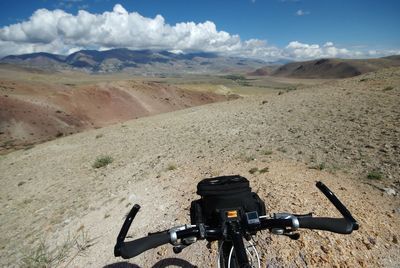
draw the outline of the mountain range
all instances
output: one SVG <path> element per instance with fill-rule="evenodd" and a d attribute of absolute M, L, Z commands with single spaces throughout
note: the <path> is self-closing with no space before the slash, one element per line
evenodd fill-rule
<path fill-rule="evenodd" d="M 69 55 L 60 55 L 42 52 L 29 54 L 6 56 L 0 60 L 1 63 L 7 63 L 16 64 L 33 67 L 46 68 L 51 70 L 74 69 L 78 69 L 96 73 L 104 73 L 125 71 L 130 73 L 147 74 L 178 73 L 211 73 L 242 72 L 251 71 L 261 67 L 267 64 L 265 61 L 245 58 L 221 56 L 215 53 L 202 52 L 188 53 L 174 53 L 167 51 L 143 50 L 131 50 L 123 48 L 104 51 L 90 50 L 84 50 L 78 51 Z"/>

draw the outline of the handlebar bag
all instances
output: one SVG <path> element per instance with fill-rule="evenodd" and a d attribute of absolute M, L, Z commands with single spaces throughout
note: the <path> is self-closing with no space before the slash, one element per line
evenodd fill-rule
<path fill-rule="evenodd" d="M 212 227 L 217 227 L 222 225 L 221 213 L 231 209 L 239 210 L 240 213 L 253 211 L 257 211 L 259 215 L 266 215 L 266 210 L 265 203 L 261 200 L 257 194 L 251 191 L 251 188 L 247 179 L 238 175 L 231 176 L 223 176 L 204 179 L 197 184 L 197 194 L 201 196 L 201 199 L 192 201 L 190 210 L 191 222 L 193 224 L 203 223 Z"/>

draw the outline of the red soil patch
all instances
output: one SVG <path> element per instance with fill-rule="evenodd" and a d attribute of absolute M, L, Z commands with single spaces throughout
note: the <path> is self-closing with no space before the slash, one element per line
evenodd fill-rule
<path fill-rule="evenodd" d="M 176 87 L 154 82 L 127 81 L 111 82 L 81 86 L 69 86 L 49 84 L 0 81 L 0 154 L 29 145 L 53 139 L 57 137 L 74 133 L 87 129 L 100 127 L 137 118 L 186 108 L 213 102 L 227 100 L 229 97 L 209 93 L 189 91 L 180 89 Z"/>

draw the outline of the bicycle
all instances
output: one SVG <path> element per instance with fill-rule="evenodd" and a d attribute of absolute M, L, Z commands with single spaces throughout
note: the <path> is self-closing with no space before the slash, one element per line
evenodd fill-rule
<path fill-rule="evenodd" d="M 185 248 L 199 240 L 218 241 L 219 249 L 217 263 L 219 267 L 261 267 L 259 254 L 251 240 L 260 230 L 270 230 L 272 234 L 287 236 L 293 240 L 299 239 L 300 235 L 297 230 L 301 228 L 328 231 L 341 234 L 350 234 L 355 230 L 359 230 L 359 225 L 346 207 L 326 185 L 318 181 L 315 186 L 325 195 L 341 214 L 343 218 L 313 217 L 312 213 L 301 215 L 286 213 L 275 213 L 271 216 L 267 216 L 265 204 L 256 193 L 252 192 L 247 179 L 238 175 L 204 179 L 197 184 L 197 192 L 202 198 L 192 201 L 190 210 L 191 224 L 174 227 L 168 230 L 148 234 L 148 236 L 131 241 L 125 242 L 126 235 L 134 219 L 140 208 L 139 204 L 134 205 L 127 216 L 118 235 L 114 251 L 115 257 L 130 258 L 137 256 L 147 250 L 169 243 L 173 244 L 173 251 L 178 254 Z M 245 247 L 245 243 L 250 244 Z"/>

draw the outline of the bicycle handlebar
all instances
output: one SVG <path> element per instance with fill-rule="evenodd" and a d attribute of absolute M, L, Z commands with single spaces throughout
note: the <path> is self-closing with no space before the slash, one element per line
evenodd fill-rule
<path fill-rule="evenodd" d="M 168 243 L 172 243 L 171 238 L 170 229 L 162 232 L 153 234 L 128 242 L 121 242 L 119 250 L 119 256 L 125 259 L 134 257 L 150 249 L 155 248 Z M 353 230 L 353 223 L 343 218 L 314 217 L 310 216 L 301 216 L 295 217 L 299 223 L 299 228 L 306 229 L 314 229 L 343 234 L 350 234 Z M 199 230 L 199 225 L 188 229 L 181 230 L 176 232 L 177 238 L 182 239 L 190 237 L 196 237 L 196 239 L 215 238 L 222 238 L 222 232 L 217 228 L 213 228 L 205 227 L 205 236 L 201 238 L 201 234 Z M 276 228 L 294 228 L 292 219 L 288 219 L 260 218 L 261 224 L 255 229 L 258 231 Z"/>
<path fill-rule="evenodd" d="M 256 226 L 244 226 L 244 232 L 253 231 L 259 231 L 268 229 L 272 231 L 277 228 L 279 232 L 273 232 L 276 234 L 290 234 L 298 228 L 322 230 L 343 234 L 350 234 L 354 230 L 358 230 L 359 226 L 357 222 L 347 209 L 331 191 L 321 182 L 317 182 L 317 186 L 328 198 L 335 206 L 343 216 L 343 218 L 313 217 L 311 214 L 301 215 L 294 215 L 286 213 L 280 213 L 286 217 L 282 218 L 277 217 L 271 218 L 267 218 L 263 216 L 259 218 L 259 224 Z M 189 244 L 193 243 L 198 239 L 208 239 L 215 240 L 224 239 L 223 231 L 221 227 L 216 228 L 212 228 L 203 224 L 186 226 L 182 228 L 173 228 L 169 230 L 152 234 L 129 242 L 123 242 L 132 222 L 141 206 L 135 204 L 126 218 L 117 239 L 117 242 L 114 249 L 114 254 L 116 257 L 120 256 L 125 259 L 134 257 L 142 253 L 147 250 L 169 243 L 176 245 L 177 241 L 187 238 L 193 238 Z"/>
<path fill-rule="evenodd" d="M 343 234 L 350 234 L 354 230 L 353 225 L 353 223 L 344 218 L 337 218 L 317 217 L 300 217 L 298 218 L 299 224 L 299 228 L 311 229 L 315 229 L 320 230 Z"/>
<path fill-rule="evenodd" d="M 154 234 L 144 237 L 131 241 L 127 242 L 123 242 L 120 249 L 120 256 L 125 259 L 128 259 L 136 256 L 150 249 L 155 248 L 168 243 L 170 242 L 170 234 L 167 232 L 162 232 L 164 233 L 160 233 Z"/>

